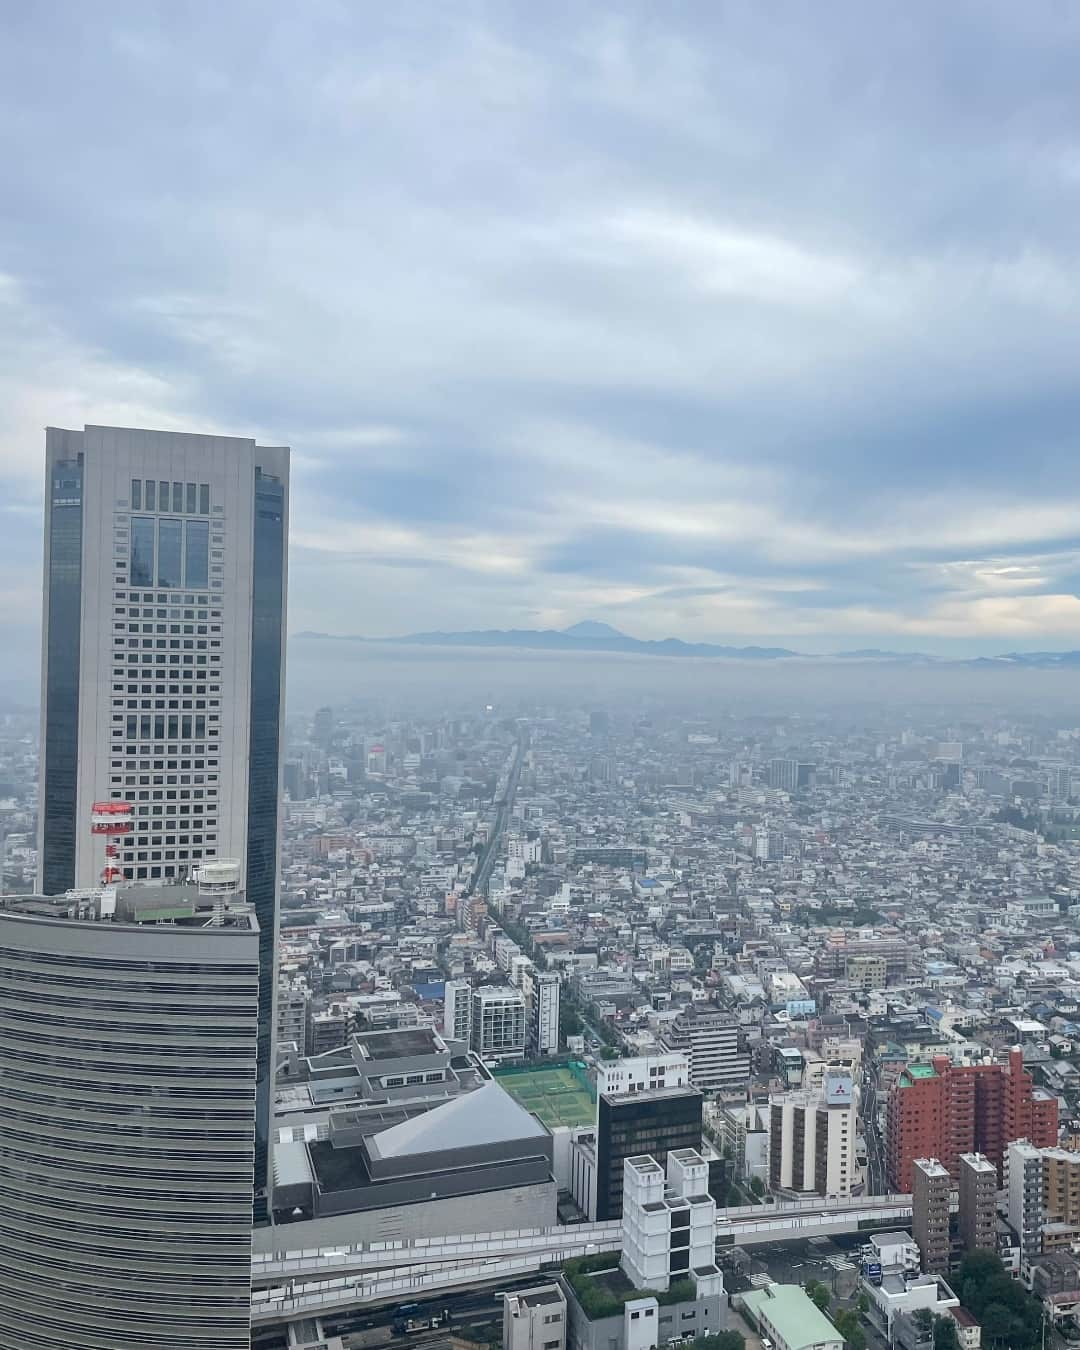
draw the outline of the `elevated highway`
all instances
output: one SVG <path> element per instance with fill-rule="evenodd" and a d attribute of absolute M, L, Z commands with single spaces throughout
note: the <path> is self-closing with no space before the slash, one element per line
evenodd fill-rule
<path fill-rule="evenodd" d="M 500 1281 L 559 1263 L 574 1256 L 618 1250 L 622 1231 L 618 1222 L 434 1238 L 321 1249 L 287 1250 L 256 1255 L 253 1265 L 253 1324 L 261 1325 L 350 1309 L 359 1305 L 411 1301 L 450 1290 Z M 802 1199 L 774 1205 L 745 1206 L 718 1211 L 716 1232 L 718 1249 L 887 1228 L 911 1221 L 911 1195 L 895 1194 L 838 1200 Z M 287 1227 L 278 1231 L 287 1238 Z"/>

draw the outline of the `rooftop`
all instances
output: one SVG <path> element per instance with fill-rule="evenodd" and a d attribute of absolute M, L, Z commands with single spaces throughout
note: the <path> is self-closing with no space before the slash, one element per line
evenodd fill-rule
<path fill-rule="evenodd" d="M 409 1028 L 360 1034 L 355 1038 L 357 1046 L 365 1059 L 375 1062 L 384 1060 L 426 1055 L 438 1053 L 441 1047 L 433 1030 L 429 1028 Z"/>
<path fill-rule="evenodd" d="M 756 1320 L 765 1314 L 791 1350 L 809 1350 L 813 1347 L 842 1340 L 840 1333 L 817 1307 L 801 1287 L 794 1285 L 772 1284 L 761 1290 L 753 1290 L 741 1295 L 744 1305 Z"/>

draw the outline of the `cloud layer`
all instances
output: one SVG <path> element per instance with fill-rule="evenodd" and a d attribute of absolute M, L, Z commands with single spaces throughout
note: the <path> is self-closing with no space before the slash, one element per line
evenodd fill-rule
<path fill-rule="evenodd" d="M 4 486 L 0 618 L 17 625 L 39 606 L 42 426 L 108 422 L 253 435 L 295 447 L 292 625 L 341 632 L 564 624 L 596 616 L 641 636 L 792 641 L 807 650 L 882 643 L 949 651 L 1080 644 L 1080 386 L 1078 14 L 1052 5 L 831 6 L 826 16 L 745 4 L 511 5 L 170 3 L 61 3 L 13 9 L 0 55 L 0 152 L 8 169 L 0 230 L 0 470 Z"/>

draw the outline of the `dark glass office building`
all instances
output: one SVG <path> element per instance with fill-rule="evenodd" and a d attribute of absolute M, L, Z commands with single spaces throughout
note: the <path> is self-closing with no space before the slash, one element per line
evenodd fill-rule
<path fill-rule="evenodd" d="M 702 1139 L 703 1094 L 693 1087 L 674 1087 L 637 1092 L 599 1095 L 596 1152 L 596 1221 L 622 1218 L 623 1165 L 625 1158 L 650 1154 L 663 1168 L 669 1151 L 684 1148 L 699 1150 Z"/>
<path fill-rule="evenodd" d="M 190 878 L 206 858 L 234 858 L 241 866 L 243 888 L 258 917 L 261 957 L 259 1022 L 256 1187 L 266 1186 L 272 1081 L 287 554 L 289 450 L 238 438 L 91 426 L 81 430 L 47 430 L 39 862 L 39 886 L 45 895 L 97 885 L 103 862 L 101 841 L 90 833 L 91 806 L 98 800 L 130 803 L 135 823 L 121 843 L 119 862 L 125 881 L 165 884 Z"/>

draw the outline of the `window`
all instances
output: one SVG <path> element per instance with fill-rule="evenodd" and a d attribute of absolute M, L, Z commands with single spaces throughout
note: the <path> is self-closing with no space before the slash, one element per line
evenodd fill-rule
<path fill-rule="evenodd" d="M 199 484 L 199 513 L 208 515 L 210 512 L 210 489 L 209 484 Z"/>
<path fill-rule="evenodd" d="M 158 507 L 159 511 L 165 512 L 169 510 L 170 487 L 168 482 L 159 482 L 158 503 Z"/>
<path fill-rule="evenodd" d="M 179 513 L 184 511 L 184 484 L 179 482 L 174 482 L 172 486 L 172 511 Z"/>
<path fill-rule="evenodd" d="M 142 483 L 140 479 L 133 479 L 131 482 L 131 498 L 130 505 L 133 510 L 141 510 L 141 493 Z"/>
<path fill-rule="evenodd" d="M 186 510 L 190 515 L 196 512 L 196 503 L 197 485 L 194 483 L 186 483 Z"/>
<path fill-rule="evenodd" d="M 185 565 L 185 584 L 189 586 L 207 586 L 208 582 L 209 525 L 207 521 L 193 519 L 185 522 L 185 538 L 186 544 Z"/>
<path fill-rule="evenodd" d="M 159 523 L 158 556 L 158 586 L 177 587 L 181 586 L 182 523 L 178 520 L 162 519 Z"/>
<path fill-rule="evenodd" d="M 146 480 L 145 485 L 145 509 L 149 511 L 155 510 L 155 494 L 156 484 L 155 480 Z M 150 583 L 139 583 L 142 584 L 152 584 Z"/>
<path fill-rule="evenodd" d="M 131 525 L 131 569 L 132 581 L 139 585 L 151 585 L 153 580 L 154 554 L 154 520 L 147 517 L 133 517 Z"/>

